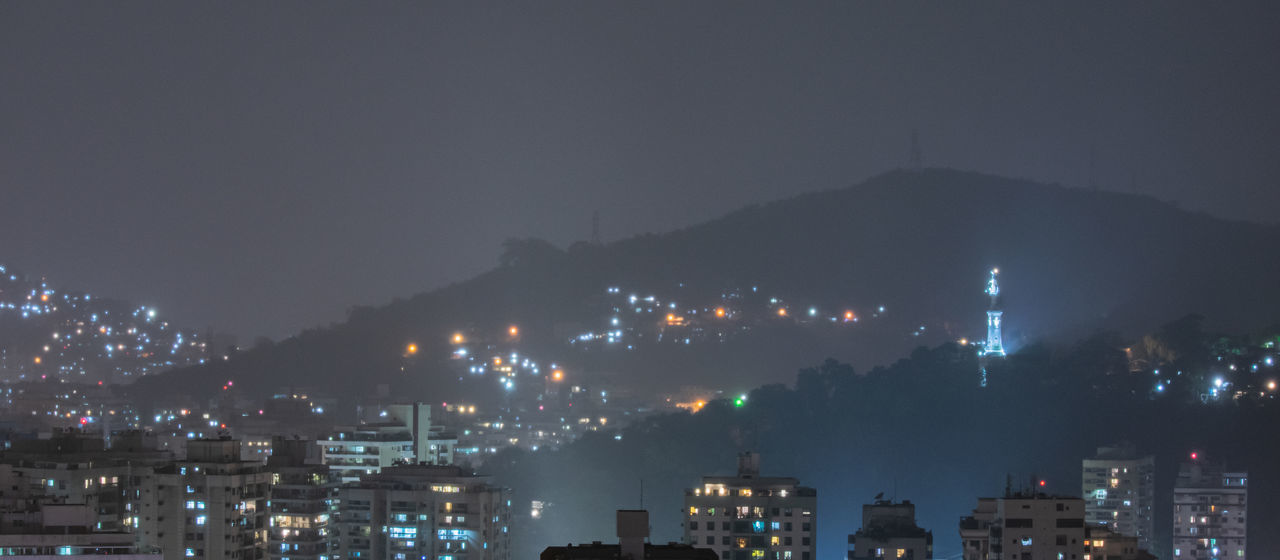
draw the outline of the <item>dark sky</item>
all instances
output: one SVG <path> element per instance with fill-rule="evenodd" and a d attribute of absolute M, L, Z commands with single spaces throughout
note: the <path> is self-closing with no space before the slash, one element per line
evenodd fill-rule
<path fill-rule="evenodd" d="M 591 211 L 600 210 L 604 240 L 689 225 L 740 207 L 805 191 L 842 187 L 904 163 L 911 129 L 919 129 L 926 163 L 1081 185 L 1088 183 L 1091 145 L 1099 186 L 1148 193 L 1221 216 L 1273 223 L 1280 196 L 1280 7 L 1275 3 L 927 3 L 733 3 L 690 2 L 351 3 L 235 2 L 226 3 L 6 2 L 0 8 L 0 260 L 68 286 L 153 304 L 180 324 L 276 337 L 341 318 L 349 305 L 379 303 L 469 277 L 494 265 L 503 238 L 538 235 L 562 245 L 589 237 Z"/>

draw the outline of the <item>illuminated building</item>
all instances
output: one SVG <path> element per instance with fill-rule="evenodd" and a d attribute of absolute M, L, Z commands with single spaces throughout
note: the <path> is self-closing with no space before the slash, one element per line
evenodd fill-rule
<path fill-rule="evenodd" d="M 1056 560 L 1083 559 L 1086 552 L 1084 516 L 1084 501 L 1079 498 L 1052 496 L 1040 493 L 1011 492 L 1000 498 L 980 498 L 977 506 L 971 515 L 961 519 L 959 530 L 963 548 L 963 560 Z"/>
<path fill-rule="evenodd" d="M 493 485 L 489 477 L 475 475 L 455 466 L 412 465 L 386 468 L 379 473 L 362 478 L 360 482 L 343 486 L 338 492 L 339 510 L 335 525 L 336 557 L 382 560 L 427 558 L 437 560 L 509 560 L 510 493 L 507 489 Z"/>
<path fill-rule="evenodd" d="M 617 531 L 619 543 L 615 545 L 596 542 L 590 544 L 549 547 L 541 553 L 540 560 L 619 560 L 623 559 L 644 560 L 719 560 L 717 554 L 708 548 L 697 547 L 684 544 L 671 543 L 664 545 L 650 544 L 645 542 L 649 536 L 649 519 L 648 512 L 643 510 L 618 510 L 617 515 Z"/>
<path fill-rule="evenodd" d="M 1154 527 L 1155 461 L 1152 455 L 1139 455 L 1132 445 L 1100 447 L 1095 457 L 1083 459 L 1082 495 L 1085 500 L 1086 524 L 1092 527 L 1106 527 L 1120 535 L 1137 537 L 1140 549 L 1151 550 Z"/>
<path fill-rule="evenodd" d="M 331 517 L 339 479 L 327 466 L 320 463 L 319 449 L 314 441 L 276 437 L 272 443 L 273 451 L 267 462 L 267 468 L 272 474 L 268 547 L 269 557 L 274 560 L 326 560 L 330 557 Z"/>
<path fill-rule="evenodd" d="M 799 486 L 798 479 L 792 478 L 759 476 L 759 454 L 745 453 L 738 457 L 738 473 L 736 477 L 720 476 L 703 477 L 701 487 L 685 490 L 685 504 L 684 542 L 692 546 L 710 548 L 723 560 L 816 560 L 817 492 L 812 488 Z"/>
<path fill-rule="evenodd" d="M 1154 560 L 1154 556 L 1147 554 L 1146 549 L 1140 548 L 1137 537 L 1116 533 L 1105 527 L 1097 526 L 1086 527 L 1086 539 L 1085 543 L 1087 552 L 1083 560 Z"/>
<path fill-rule="evenodd" d="M 268 505 L 272 475 L 261 464 L 241 461 L 240 441 L 222 438 L 217 440 L 193 440 L 187 443 L 187 458 L 156 469 L 142 478 L 142 488 L 137 509 L 137 536 L 140 547 L 161 549 L 166 560 L 189 558 L 224 558 L 255 559 L 267 557 Z"/>
<path fill-rule="evenodd" d="M 361 423 L 356 426 L 341 428 L 334 434 L 318 442 L 322 451 L 323 462 L 337 472 L 344 483 L 358 481 L 362 475 L 373 474 L 388 466 L 399 464 L 452 464 L 457 436 L 432 426 L 431 405 L 418 402 L 410 404 L 396 404 L 361 408 L 359 412 Z"/>
<path fill-rule="evenodd" d="M 1246 472 L 1227 472 L 1223 466 L 1206 463 L 1193 457 L 1192 462 L 1180 465 L 1178 477 L 1174 487 L 1173 512 L 1173 558 L 1178 559 L 1246 559 L 1247 496 L 1248 476 Z"/>
<path fill-rule="evenodd" d="M 899 503 L 877 499 L 875 503 L 863 505 L 862 526 L 855 534 L 849 536 L 848 560 L 902 559 L 909 560 L 926 560 L 932 558 L 932 533 L 917 526 L 915 519 L 915 507 L 909 500 Z"/>

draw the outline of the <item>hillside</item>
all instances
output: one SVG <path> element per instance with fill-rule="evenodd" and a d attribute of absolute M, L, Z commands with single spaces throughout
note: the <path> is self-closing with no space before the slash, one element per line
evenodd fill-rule
<path fill-rule="evenodd" d="M 820 192 L 739 210 L 714 221 L 666 234 L 643 236 L 602 246 L 579 244 L 563 251 L 534 240 L 514 241 L 505 250 L 498 268 L 467 281 L 375 308 L 356 308 L 345 323 L 308 331 L 279 343 L 244 351 L 227 361 L 186 368 L 145 380 L 136 388 L 144 396 L 176 392 L 211 393 L 228 378 L 250 393 L 266 394 L 282 386 L 306 386 L 331 395 L 366 395 L 380 382 L 406 394 L 451 398 L 458 393 L 449 340 L 454 332 L 496 332 L 518 323 L 525 353 L 557 358 L 589 374 L 611 374 L 651 389 L 693 383 L 734 389 L 787 380 L 797 367 L 831 355 L 863 368 L 894 359 L 918 345 L 981 335 L 985 272 L 996 265 L 1002 270 L 1007 346 L 1102 327 L 1136 333 L 1191 311 L 1205 313 L 1216 327 L 1244 331 L 1273 321 L 1280 313 L 1280 300 L 1259 297 L 1280 283 L 1279 228 L 1217 219 L 1147 197 L 1076 189 L 967 172 L 935 170 L 890 172 L 846 189 Z M 644 293 L 656 291 L 672 302 L 725 301 L 726 294 L 744 294 L 742 301 L 778 293 L 801 309 L 856 309 L 863 321 L 856 330 L 836 331 L 812 325 L 804 328 L 757 328 L 697 351 L 661 346 L 640 346 L 628 352 L 584 351 L 569 344 L 567 334 L 599 323 L 603 296 L 610 285 Z M 414 356 L 405 356 L 406 344 L 414 344 Z M 888 311 L 869 319 L 881 305 Z"/>
<path fill-rule="evenodd" d="M 78 383 L 129 383 L 139 378 L 185 365 L 203 363 L 209 351 L 205 337 L 194 331 L 173 326 L 155 309 L 129 302 L 62 288 L 41 279 L 30 278 L 12 266 L 0 265 L 0 380 L 9 383 L 49 380 Z"/>

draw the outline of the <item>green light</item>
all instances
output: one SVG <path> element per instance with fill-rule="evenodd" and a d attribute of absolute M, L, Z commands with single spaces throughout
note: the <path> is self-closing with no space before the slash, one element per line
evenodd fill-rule
<path fill-rule="evenodd" d="M 734 405 L 737 409 L 746 405 L 747 395 L 741 395 L 734 400 Z"/>

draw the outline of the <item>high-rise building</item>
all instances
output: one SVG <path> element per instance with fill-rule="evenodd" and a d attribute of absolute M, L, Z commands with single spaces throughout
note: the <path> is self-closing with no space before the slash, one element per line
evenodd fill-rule
<path fill-rule="evenodd" d="M 648 512 L 643 510 L 618 510 L 617 515 L 617 531 L 619 543 L 615 545 L 596 542 L 590 544 L 549 547 L 541 553 L 540 560 L 718 560 L 716 553 L 709 549 L 674 543 L 664 545 L 650 544 L 645 542 L 649 536 L 649 523 Z"/>
<path fill-rule="evenodd" d="M 386 467 L 401 464 L 452 464 L 457 436 L 431 424 L 431 405 L 420 403 L 361 407 L 359 425 L 343 428 L 327 438 L 319 441 L 323 455 L 323 462 L 337 472 L 344 483 L 358 482 L 363 475 L 374 474 Z"/>
<path fill-rule="evenodd" d="M 927 560 L 932 558 L 932 533 L 916 525 L 915 517 L 915 506 L 910 501 L 896 502 L 877 499 L 874 504 L 863 504 L 862 519 L 862 526 L 855 534 L 849 535 L 848 560 L 871 560 L 888 559 Z"/>
<path fill-rule="evenodd" d="M 173 459 L 170 453 L 156 451 L 142 444 L 138 433 L 128 433 L 117 436 L 111 449 L 104 448 L 102 435 L 89 436 L 78 431 L 55 432 L 50 439 L 15 441 L 13 447 L 0 454 L 0 502 L 0 508 L 7 511 L 26 503 L 61 504 L 84 504 L 94 517 L 90 526 L 96 531 L 120 531 L 132 529 L 136 513 L 134 509 L 139 491 L 136 481 L 154 466 L 166 464 Z"/>
<path fill-rule="evenodd" d="M 1087 552 L 1084 560 L 1155 560 L 1153 556 L 1139 546 L 1139 539 L 1134 536 L 1119 534 L 1104 526 L 1087 526 L 1085 544 Z"/>
<path fill-rule="evenodd" d="M 963 560 L 1083 560 L 1086 554 L 1083 499 L 1037 493 L 1010 493 L 1001 498 L 981 498 L 971 516 L 962 518 L 959 529 L 963 547 Z"/>
<path fill-rule="evenodd" d="M 1173 537 L 1173 553 L 1175 559 L 1204 560 L 1246 560 L 1247 497 L 1248 475 L 1244 472 L 1229 472 L 1224 466 L 1208 463 L 1193 454 L 1191 462 L 1180 465 L 1178 477 L 1174 488 Z"/>
<path fill-rule="evenodd" d="M 475 475 L 455 466 L 407 465 L 384 468 L 381 472 L 363 477 L 359 482 L 343 486 L 339 491 L 339 508 L 335 525 L 338 547 L 334 557 L 391 560 L 427 558 L 437 560 L 509 560 L 510 493 L 507 489 L 493 485 L 489 477 Z"/>
<path fill-rule="evenodd" d="M 1132 445 L 1123 444 L 1109 447 L 1100 447 L 1094 457 L 1084 459 L 1082 465 L 1082 496 L 1085 500 L 1085 514 L 1086 524 L 1092 527 L 1105 527 L 1121 535 L 1136 537 L 1140 548 L 1152 551 L 1152 540 L 1154 530 L 1155 466 L 1154 456 L 1139 454 Z"/>
<path fill-rule="evenodd" d="M 271 444 L 273 451 L 267 462 L 267 470 L 271 472 L 273 479 L 271 491 L 268 553 L 272 560 L 327 560 L 332 557 L 330 549 L 331 523 L 339 481 L 337 475 L 320 462 L 319 448 L 314 441 L 276 437 Z"/>
<path fill-rule="evenodd" d="M 213 440 L 193 440 L 187 443 L 187 459 L 159 467 L 141 478 L 141 497 L 137 502 L 137 536 L 140 547 L 162 549 L 165 560 L 175 560 L 187 558 L 258 560 L 266 558 L 268 501 L 272 476 L 260 463 L 241 461 L 240 441 L 228 439 Z"/>
<path fill-rule="evenodd" d="M 812 488 L 802 487 L 794 477 L 759 477 L 759 454 L 746 453 L 739 456 L 737 476 L 711 476 L 703 477 L 701 487 L 685 490 L 684 543 L 714 550 L 722 560 L 816 560 L 817 492 Z"/>

